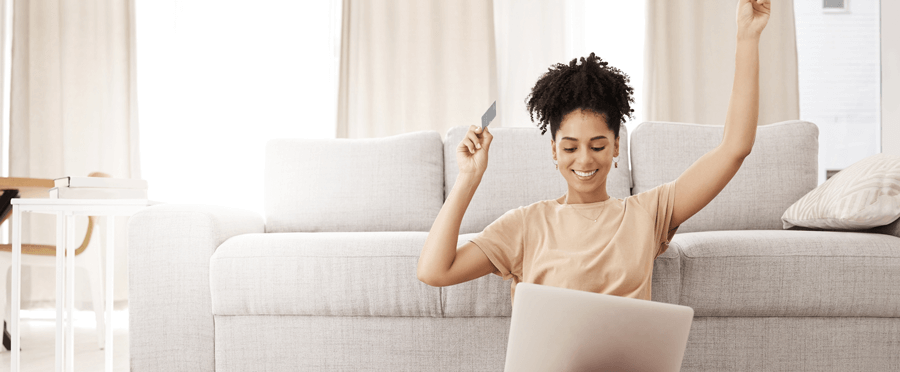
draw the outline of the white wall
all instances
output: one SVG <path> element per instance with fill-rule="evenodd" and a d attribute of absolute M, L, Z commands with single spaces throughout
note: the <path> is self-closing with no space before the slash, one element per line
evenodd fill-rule
<path fill-rule="evenodd" d="M 794 1 L 796 19 L 800 98 L 800 118 L 814 123 L 819 127 L 819 183 L 824 182 L 826 170 L 839 170 L 880 151 L 880 69 L 879 0 L 853 0 L 848 2 L 849 11 L 844 13 L 825 13 L 822 8 L 822 1 Z"/>
<path fill-rule="evenodd" d="M 900 2 L 893 0 L 881 0 L 881 64 L 882 104 L 881 138 L 882 152 L 887 154 L 900 155 L 900 21 Z"/>

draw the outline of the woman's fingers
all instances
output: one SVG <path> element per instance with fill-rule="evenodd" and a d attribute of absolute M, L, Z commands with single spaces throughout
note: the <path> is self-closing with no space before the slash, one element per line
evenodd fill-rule
<path fill-rule="evenodd" d="M 461 146 L 465 146 L 470 153 L 473 154 L 478 150 L 488 148 L 494 136 L 485 128 L 481 128 L 480 126 L 471 125 L 469 129 L 461 143 Z"/>
<path fill-rule="evenodd" d="M 472 140 L 472 139 L 467 136 L 464 140 L 464 143 L 465 145 L 468 149 L 470 153 L 474 154 L 475 150 L 475 144 Z"/>
<path fill-rule="evenodd" d="M 482 138 L 478 138 L 482 131 L 481 127 L 472 126 L 467 133 L 466 138 L 470 140 L 475 148 L 480 149 L 482 148 Z"/>

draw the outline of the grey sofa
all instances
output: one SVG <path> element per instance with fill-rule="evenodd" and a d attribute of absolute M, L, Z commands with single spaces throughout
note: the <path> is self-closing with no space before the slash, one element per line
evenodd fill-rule
<path fill-rule="evenodd" d="M 435 131 L 409 133 L 385 138 L 349 140 L 272 140 L 266 148 L 265 215 L 222 206 L 162 204 L 148 208 L 129 219 L 130 355 L 132 371 L 503 371 L 508 334 L 511 284 L 493 274 L 451 287 L 433 287 L 416 280 L 416 266 L 425 238 L 456 178 L 455 149 L 468 127 L 449 129 L 445 140 Z M 652 300 L 691 306 L 696 311 L 681 371 L 900 371 L 900 228 L 897 223 L 862 232 L 782 230 L 782 212 L 817 185 L 818 128 L 810 122 L 789 121 L 759 127 L 753 151 L 735 177 L 713 202 L 681 226 L 667 251 L 654 262 Z M 563 195 L 567 185 L 552 163 L 549 134 L 533 128 L 495 128 L 488 169 L 463 219 L 458 241 L 461 246 L 507 210 Z M 619 165 L 608 177 L 608 193 L 622 199 L 677 178 L 692 162 L 721 142 L 723 126 L 649 122 L 639 125 L 629 139 L 623 127 Z"/>

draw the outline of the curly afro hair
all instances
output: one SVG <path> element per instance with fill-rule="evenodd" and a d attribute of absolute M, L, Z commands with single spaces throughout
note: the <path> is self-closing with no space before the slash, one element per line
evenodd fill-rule
<path fill-rule="evenodd" d="M 537 126 L 542 130 L 541 134 L 546 133 L 549 124 L 553 140 L 565 115 L 577 109 L 589 110 L 603 116 L 606 120 L 609 128 L 618 139 L 619 130 L 626 117 L 633 119 L 633 88 L 628 85 L 630 79 L 626 74 L 591 53 L 587 58 L 580 57 L 581 64 L 577 64 L 578 58 L 574 59 L 567 65 L 560 63 L 550 67 L 547 72 L 540 77 L 526 99 L 527 108 L 533 122 L 536 114 L 538 121 Z"/>

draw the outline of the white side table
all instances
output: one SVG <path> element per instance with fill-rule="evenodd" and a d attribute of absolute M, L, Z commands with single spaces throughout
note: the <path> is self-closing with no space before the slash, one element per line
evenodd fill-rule
<path fill-rule="evenodd" d="M 20 351 L 19 314 L 21 303 L 21 226 L 22 212 L 57 214 L 56 255 L 56 329 L 56 371 L 74 371 L 74 331 L 72 321 L 72 315 L 74 308 L 74 267 L 75 245 L 74 217 L 79 215 L 90 216 L 104 216 L 106 223 L 106 235 L 105 324 L 105 371 L 113 371 L 113 329 L 112 324 L 115 227 L 114 216 L 129 216 L 154 203 L 145 199 L 12 199 L 12 214 L 10 218 L 12 225 L 12 294 L 11 302 L 12 310 L 10 334 L 11 338 L 11 372 L 18 372 L 20 368 Z M 63 302 L 65 302 L 67 319 L 64 327 Z"/>

